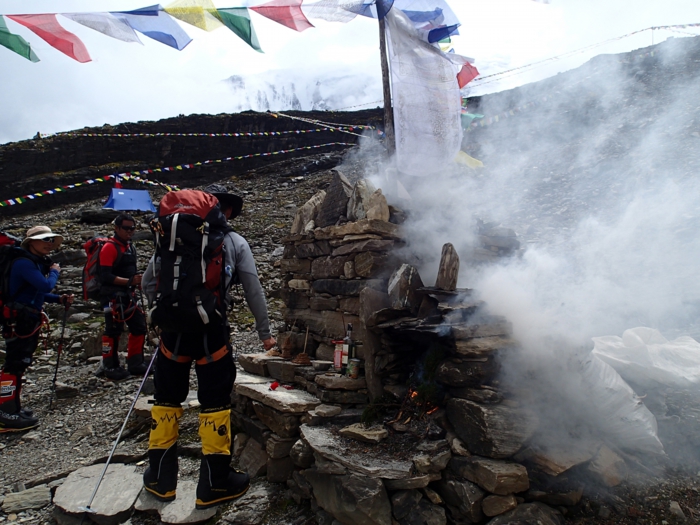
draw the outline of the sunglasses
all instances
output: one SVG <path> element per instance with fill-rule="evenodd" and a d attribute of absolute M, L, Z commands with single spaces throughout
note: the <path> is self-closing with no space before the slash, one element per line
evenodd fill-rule
<path fill-rule="evenodd" d="M 45 243 L 49 244 L 53 244 L 55 239 L 56 238 L 48 238 L 44 239 L 39 239 Z"/>
<path fill-rule="evenodd" d="M 120 226 L 120 228 L 126 231 L 135 231 L 136 227 L 134 226 Z"/>

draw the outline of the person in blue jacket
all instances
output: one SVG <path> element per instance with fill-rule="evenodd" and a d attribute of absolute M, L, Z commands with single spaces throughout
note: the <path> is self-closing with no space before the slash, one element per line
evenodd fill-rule
<path fill-rule="evenodd" d="M 60 266 L 49 259 L 49 253 L 61 245 L 64 237 L 52 232 L 48 226 L 36 226 L 29 229 L 21 245 L 11 266 L 9 276 L 9 306 L 14 319 L 12 327 L 3 334 L 6 340 L 6 358 L 0 374 L 0 432 L 22 431 L 38 426 L 39 422 L 31 410 L 22 408 L 20 400 L 22 377 L 28 367 L 32 364 L 33 354 L 38 345 L 39 333 L 44 318 L 43 307 L 44 302 L 64 304 L 67 308 L 73 301 L 73 295 L 59 295 L 52 293 L 60 274 Z"/>

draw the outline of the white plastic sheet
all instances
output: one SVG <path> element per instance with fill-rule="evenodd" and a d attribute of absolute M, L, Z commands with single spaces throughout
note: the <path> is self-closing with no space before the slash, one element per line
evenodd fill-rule
<path fill-rule="evenodd" d="M 689 388 L 700 384 L 700 343 L 691 337 L 685 336 L 669 341 L 658 330 L 644 327 L 625 330 L 622 337 L 608 336 L 593 338 L 594 346 L 593 353 L 611 366 L 626 380 L 642 386 L 654 386 L 659 384 L 679 388 Z"/>
<path fill-rule="evenodd" d="M 592 353 L 581 364 L 580 376 L 581 386 L 580 392 L 586 392 L 586 398 L 581 400 L 589 414 L 589 417 L 604 434 L 609 439 L 620 448 L 635 452 L 661 454 L 665 453 L 657 434 L 657 423 L 654 416 L 639 399 L 631 388 L 612 367 Z"/>

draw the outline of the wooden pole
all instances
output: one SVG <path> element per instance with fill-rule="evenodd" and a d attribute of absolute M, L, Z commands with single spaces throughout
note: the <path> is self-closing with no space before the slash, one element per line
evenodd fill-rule
<path fill-rule="evenodd" d="M 383 87 L 384 109 L 384 126 L 386 150 L 389 155 L 393 155 L 396 149 L 394 127 L 394 119 L 391 95 L 390 79 L 387 55 L 385 19 L 379 19 L 380 50 Z"/>

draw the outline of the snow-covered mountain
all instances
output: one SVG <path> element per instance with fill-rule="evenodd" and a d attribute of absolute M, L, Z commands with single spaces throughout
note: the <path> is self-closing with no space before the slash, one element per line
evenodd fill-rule
<path fill-rule="evenodd" d="M 382 96 L 381 75 L 378 70 L 375 75 L 359 71 L 325 71 L 318 74 L 310 75 L 298 71 L 286 70 L 277 70 L 258 75 L 243 76 L 235 75 L 223 81 L 230 86 L 232 94 L 231 113 L 248 110 L 262 111 L 303 110 L 301 111 L 318 110 L 362 109 L 382 105 Z"/>

